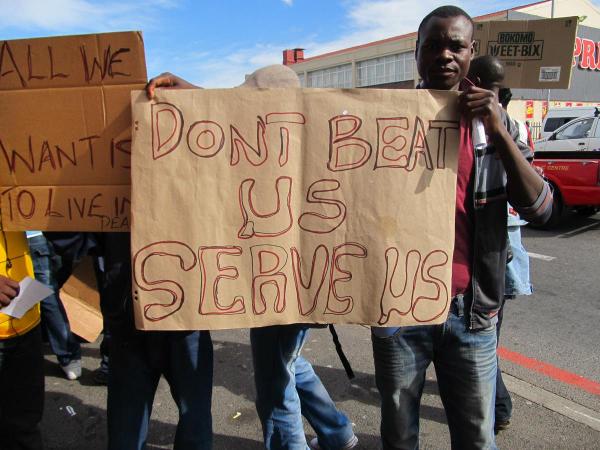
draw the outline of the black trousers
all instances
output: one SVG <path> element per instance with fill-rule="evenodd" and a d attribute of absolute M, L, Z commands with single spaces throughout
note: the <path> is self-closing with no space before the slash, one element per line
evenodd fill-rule
<path fill-rule="evenodd" d="M 42 418 L 44 399 L 44 383 L 43 360 L 41 333 L 39 325 L 23 335 L 7 339 L 0 339 L 0 448 L 4 450 L 38 450 L 43 448 L 42 439 L 39 424 Z"/>
<path fill-rule="evenodd" d="M 510 420 L 513 406 L 509 391 L 506 387 L 502 378 L 502 373 L 498 362 L 496 389 L 495 408 L 495 416 L 496 422 L 502 422 Z M 500 339 L 500 333 L 503 319 L 503 315 L 506 299 L 503 302 L 498 314 L 498 322 L 496 327 L 498 343 Z"/>

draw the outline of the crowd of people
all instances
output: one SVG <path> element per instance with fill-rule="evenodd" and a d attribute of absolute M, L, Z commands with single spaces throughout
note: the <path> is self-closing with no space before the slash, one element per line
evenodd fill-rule
<path fill-rule="evenodd" d="M 376 385 L 381 399 L 381 442 L 384 449 L 415 449 L 419 447 L 419 409 L 428 365 L 434 364 L 453 449 L 496 449 L 495 433 L 509 425 L 512 406 L 499 369 L 496 350 L 505 299 L 531 293 L 526 256 L 521 245 L 519 227 L 526 221 L 545 222 L 552 211 L 552 194 L 548 184 L 530 165 L 533 155 L 526 129 L 503 110 L 510 93 L 503 84 L 503 67 L 489 56 L 473 60 L 473 21 L 463 9 L 446 5 L 429 13 L 419 25 L 415 56 L 420 79 L 419 89 L 460 90 L 459 107 L 461 112 L 455 222 L 455 244 L 452 268 L 452 300 L 447 320 L 441 325 L 371 328 Z M 105 330 L 104 360 L 108 387 L 107 413 L 108 447 L 112 450 L 144 449 L 154 395 L 161 375 L 167 380 L 180 414 L 174 440 L 174 449 L 211 449 L 213 428 L 211 413 L 213 350 L 209 331 L 139 331 L 134 328 L 129 233 L 32 233 L 28 252 L 25 233 L 3 231 L 0 243 L 0 303 L 7 306 L 20 290 L 17 281 L 34 273 L 30 255 L 34 256 L 37 277 L 57 290 L 83 255 L 94 255 Z M 256 409 L 263 429 L 264 447 L 269 450 L 350 449 L 359 445 L 350 420 L 334 403 L 309 361 L 300 354 L 311 326 L 298 324 L 251 329 L 250 336 L 255 377 Z M 39 304 L 18 320 L 0 313 L 0 447 L 7 450 L 43 448 L 39 424 L 43 411 L 44 378 Z M 64 310 L 56 297 L 42 303 L 49 342 L 67 378 L 76 379 L 81 373 L 79 344 L 64 324 Z M 269 66 L 253 73 L 241 87 L 301 87 L 295 73 L 285 66 Z M 152 79 L 146 87 L 150 99 L 158 88 L 189 88 L 196 87 L 168 72 Z M 482 150 L 474 150 L 471 134 L 472 119 L 482 120 L 489 144 Z M 318 436 L 307 443 L 301 416 L 305 417 Z M 61 259 L 60 272 L 49 274 L 55 257 Z"/>

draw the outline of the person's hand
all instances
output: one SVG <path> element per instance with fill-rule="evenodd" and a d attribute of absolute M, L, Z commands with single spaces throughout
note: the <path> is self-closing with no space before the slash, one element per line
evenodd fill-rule
<path fill-rule="evenodd" d="M 462 92 L 459 98 L 459 105 L 462 113 L 470 119 L 476 118 L 480 118 L 483 122 L 487 133 L 492 139 L 504 131 L 505 127 L 502 121 L 500 113 L 500 107 L 496 96 L 493 91 L 470 85 L 468 89 Z"/>
<path fill-rule="evenodd" d="M 0 275 L 0 305 L 5 306 L 9 305 L 13 298 L 17 296 L 19 291 L 19 284 L 15 281 L 4 276 Z"/>
<path fill-rule="evenodd" d="M 165 72 L 153 78 L 146 84 L 145 89 L 147 96 L 150 100 L 154 99 L 155 93 L 155 88 L 187 89 L 198 88 L 198 87 L 179 77 L 175 75 L 168 72 Z"/>

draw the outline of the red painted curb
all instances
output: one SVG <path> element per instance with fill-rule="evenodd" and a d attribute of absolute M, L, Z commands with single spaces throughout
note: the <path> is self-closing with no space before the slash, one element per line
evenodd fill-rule
<path fill-rule="evenodd" d="M 564 370 L 552 365 L 507 349 L 500 346 L 497 350 L 498 356 L 503 359 L 507 360 L 516 364 L 547 376 L 558 381 L 574 386 L 595 395 L 600 396 L 600 383 L 588 379 L 584 377 Z"/>

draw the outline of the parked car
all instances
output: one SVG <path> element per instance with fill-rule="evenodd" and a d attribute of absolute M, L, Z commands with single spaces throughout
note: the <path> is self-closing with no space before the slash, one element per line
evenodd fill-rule
<path fill-rule="evenodd" d="M 535 151 L 600 151 L 600 113 L 595 116 L 585 117 L 573 120 L 562 126 L 556 130 L 546 139 L 535 142 Z"/>
<path fill-rule="evenodd" d="M 554 206 L 552 216 L 546 227 L 556 226 L 564 210 L 570 208 L 583 215 L 590 215 L 600 210 L 600 115 L 595 117 L 588 117 L 574 120 L 558 129 L 547 140 L 535 143 L 534 165 L 542 168 L 546 177 L 553 188 Z"/>
<path fill-rule="evenodd" d="M 540 137 L 542 139 L 546 139 L 556 130 L 562 126 L 575 119 L 578 118 L 595 115 L 598 110 L 598 107 L 568 107 L 566 108 L 553 108 L 549 110 L 544 119 L 541 126 Z"/>

